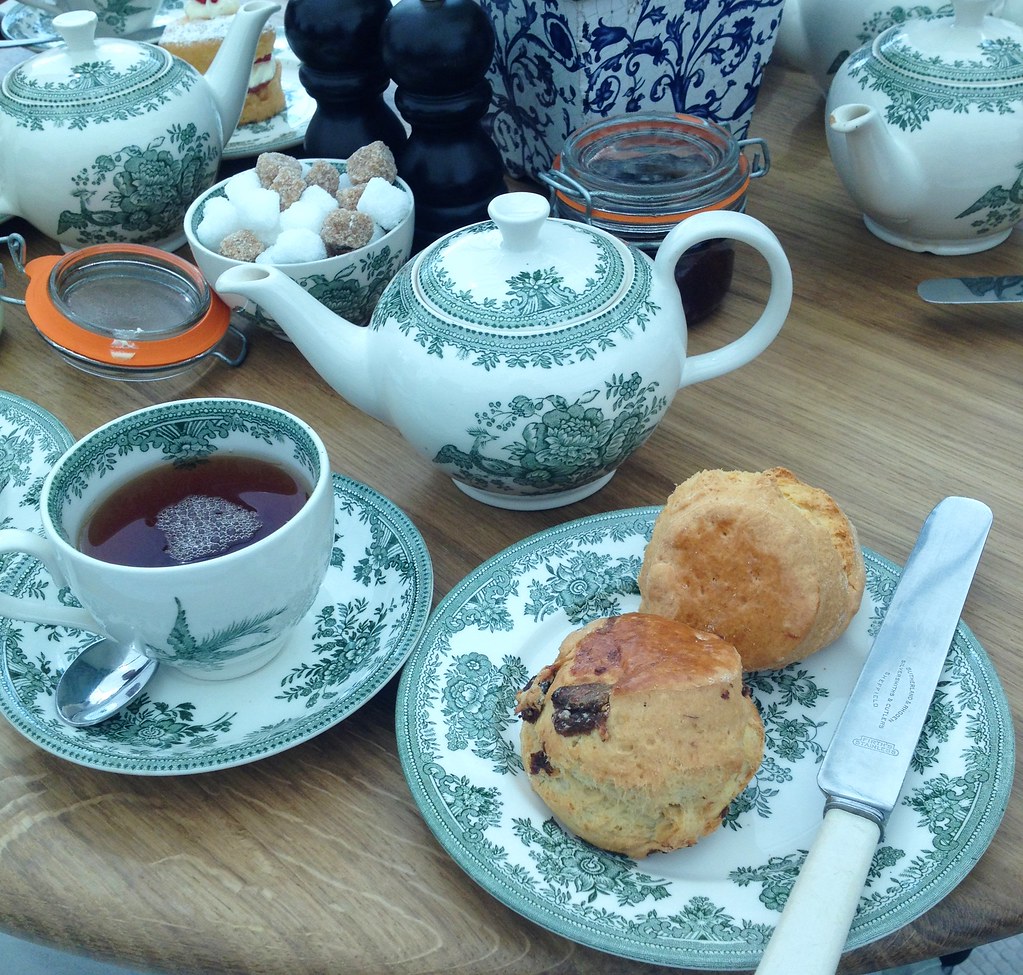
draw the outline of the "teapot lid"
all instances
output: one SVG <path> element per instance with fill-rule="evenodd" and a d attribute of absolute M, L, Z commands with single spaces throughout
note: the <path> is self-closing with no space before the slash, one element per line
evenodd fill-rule
<path fill-rule="evenodd" d="M 889 88 L 893 86 L 919 92 L 934 86 L 942 89 L 971 88 L 976 100 L 976 89 L 1004 88 L 1023 85 L 1023 28 L 1012 22 L 988 15 L 994 0 L 953 0 L 954 15 L 912 18 L 881 33 L 865 51 L 871 56 L 861 59 L 851 73 L 864 70 L 872 76 L 875 87 Z M 1000 98 L 1020 98 L 1023 91 L 1000 94 Z"/>
<path fill-rule="evenodd" d="M 496 197 L 487 209 L 492 219 L 460 229 L 437 241 L 415 258 L 406 284 L 417 307 L 430 316 L 435 331 L 473 330 L 473 348 L 482 354 L 514 355 L 508 343 L 534 347 L 541 339 L 555 358 L 558 342 L 569 341 L 577 347 L 599 339 L 599 334 L 648 318 L 655 309 L 650 305 L 651 262 L 607 232 L 576 222 L 549 218 L 550 204 L 544 196 L 529 192 L 512 192 Z"/>
<path fill-rule="evenodd" d="M 0 106 L 22 123 L 36 128 L 40 122 L 50 122 L 74 130 L 84 129 L 87 125 L 155 110 L 165 102 L 167 92 L 189 82 L 188 76 L 200 77 L 191 67 L 156 45 L 115 38 L 95 38 L 97 19 L 95 12 L 82 10 L 61 14 L 53 19 L 53 27 L 65 40 L 64 44 L 45 51 L 15 66 L 0 83 Z"/>

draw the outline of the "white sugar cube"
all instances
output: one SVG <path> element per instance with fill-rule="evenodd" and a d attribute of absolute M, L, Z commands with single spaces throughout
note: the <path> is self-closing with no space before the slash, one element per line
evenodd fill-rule
<path fill-rule="evenodd" d="M 256 263 L 274 265 L 285 264 L 306 263 L 324 259 L 327 255 L 325 246 L 319 234 L 308 229 L 302 227 L 282 230 L 275 242 L 256 257 Z"/>
<path fill-rule="evenodd" d="M 242 217 L 235 205 L 225 197 L 216 196 L 208 199 L 203 206 L 201 219 L 195 231 L 199 242 L 210 250 L 217 251 L 224 237 L 242 227 Z"/>
<path fill-rule="evenodd" d="M 306 188 L 299 199 L 280 214 L 280 225 L 282 230 L 305 228 L 318 234 L 327 215 L 337 207 L 337 202 L 333 195 L 315 184 Z"/>
<path fill-rule="evenodd" d="M 393 229 L 405 218 L 411 207 L 411 199 L 401 187 L 389 183 L 381 177 L 374 177 L 369 180 L 357 205 L 357 209 L 371 217 L 375 222 L 386 231 Z"/>

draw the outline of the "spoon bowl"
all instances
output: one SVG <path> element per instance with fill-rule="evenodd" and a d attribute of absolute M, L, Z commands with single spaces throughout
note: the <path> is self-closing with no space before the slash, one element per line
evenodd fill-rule
<path fill-rule="evenodd" d="M 134 646 L 125 646 L 108 638 L 103 638 L 86 647 L 68 666 L 59 680 L 55 694 L 56 711 L 61 720 L 75 727 L 87 727 L 103 721 L 117 713 L 139 694 L 158 668 L 158 662 L 145 656 Z"/>

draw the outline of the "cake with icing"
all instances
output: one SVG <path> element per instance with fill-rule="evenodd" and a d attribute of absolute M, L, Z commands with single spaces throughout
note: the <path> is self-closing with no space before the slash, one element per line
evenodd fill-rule
<path fill-rule="evenodd" d="M 208 70 L 227 35 L 239 5 L 239 0 L 185 0 L 183 17 L 167 25 L 159 42 L 162 47 L 191 64 L 202 74 Z M 273 53 L 277 33 L 272 26 L 266 25 L 260 35 L 242 113 L 238 125 L 244 125 L 270 118 L 285 110 L 285 99 L 281 81 L 282 66 Z"/>

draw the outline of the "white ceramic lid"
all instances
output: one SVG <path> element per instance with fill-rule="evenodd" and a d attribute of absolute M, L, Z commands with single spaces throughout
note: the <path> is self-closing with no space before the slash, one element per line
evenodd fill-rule
<path fill-rule="evenodd" d="M 465 227 L 438 241 L 419 256 L 412 268 L 412 284 L 416 301 L 438 319 L 484 331 L 512 332 L 522 336 L 550 334 L 585 322 L 606 321 L 609 330 L 635 312 L 634 305 L 649 298 L 649 274 L 636 263 L 646 259 L 612 235 L 577 222 L 549 218 L 548 200 L 536 193 L 509 193 L 495 198 L 488 209 L 492 220 Z"/>
<path fill-rule="evenodd" d="M 1012 22 L 989 15 L 994 0 L 953 0 L 955 15 L 907 19 L 903 24 L 890 28 L 875 39 L 872 53 L 893 71 L 931 82 L 973 88 L 1023 86 L 1023 28 Z"/>
<path fill-rule="evenodd" d="M 72 11 L 53 18 L 53 27 L 65 40 L 64 44 L 38 54 L 13 68 L 0 84 L 0 108 L 24 121 L 54 121 L 72 130 L 82 127 L 84 114 L 90 123 L 103 120 L 105 111 L 113 118 L 123 118 L 133 105 L 156 98 L 178 87 L 189 73 L 196 74 L 190 66 L 154 45 L 116 38 L 95 38 L 96 14 L 90 11 Z"/>

